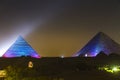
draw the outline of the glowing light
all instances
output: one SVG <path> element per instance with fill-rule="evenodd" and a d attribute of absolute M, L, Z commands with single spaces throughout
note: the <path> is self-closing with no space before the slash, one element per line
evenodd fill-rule
<path fill-rule="evenodd" d="M 101 67 L 98 69 L 103 70 L 110 73 L 120 72 L 120 66 L 113 66 L 115 67 L 108 66 L 104 66 L 106 67 Z"/>
<path fill-rule="evenodd" d="M 0 70 L 0 77 L 6 77 L 7 74 L 5 70 Z"/>
<path fill-rule="evenodd" d="M 4 53 L 6 54 L 3 54 L 3 57 L 10 57 L 8 58 L 13 57 L 17 57 L 26 56 L 30 56 L 36 58 L 40 58 L 40 57 L 32 47 L 20 36 L 19 36 L 12 46 Z"/>
<path fill-rule="evenodd" d="M 10 38 L 8 36 L 7 40 L 5 40 L 1 43 L 0 50 L 0 57 L 2 57 L 2 56 L 8 49 L 14 42 L 16 40 L 16 36 L 14 36 Z"/>
<path fill-rule="evenodd" d="M 86 55 L 85 53 L 85 57 L 88 57 L 87 53 Z"/>
<path fill-rule="evenodd" d="M 119 71 L 120 69 L 117 68 L 119 67 L 114 67 L 111 69 L 115 72 Z"/>
<path fill-rule="evenodd" d="M 29 61 L 28 66 L 29 68 L 33 68 L 33 62 L 31 61 Z"/>
<path fill-rule="evenodd" d="M 61 57 L 62 58 L 64 58 L 63 54 Z"/>

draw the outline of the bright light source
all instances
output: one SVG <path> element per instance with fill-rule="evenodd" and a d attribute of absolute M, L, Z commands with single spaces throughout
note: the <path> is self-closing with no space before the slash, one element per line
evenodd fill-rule
<path fill-rule="evenodd" d="M 6 71 L 4 70 L 0 70 L 0 77 L 6 77 Z"/>
<path fill-rule="evenodd" d="M 33 62 L 31 61 L 29 61 L 28 66 L 29 68 L 33 68 Z"/>
<path fill-rule="evenodd" d="M 64 58 L 63 54 L 61 57 L 62 58 Z"/>
<path fill-rule="evenodd" d="M 0 57 L 4 56 L 3 55 L 9 48 L 15 41 L 17 36 L 15 36 L 11 38 L 10 37 L 8 41 L 4 40 L 6 41 L 2 43 L 4 43 L 4 45 L 1 45 L 0 48 Z"/>
<path fill-rule="evenodd" d="M 85 57 L 88 57 L 87 53 L 86 55 L 85 53 Z"/>
<path fill-rule="evenodd" d="M 116 67 L 114 67 L 111 69 L 115 72 L 119 71 L 120 70 Z"/>

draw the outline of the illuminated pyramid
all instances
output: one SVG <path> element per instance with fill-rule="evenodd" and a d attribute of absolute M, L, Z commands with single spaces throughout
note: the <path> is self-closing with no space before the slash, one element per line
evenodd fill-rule
<path fill-rule="evenodd" d="M 25 40 L 24 40 L 20 35 L 17 39 L 9 49 L 4 53 L 3 57 L 9 57 L 7 58 L 18 57 L 24 56 L 27 57 L 28 56 L 36 58 L 40 58 L 40 57 L 37 53 Z"/>
<path fill-rule="evenodd" d="M 97 55 L 99 55 L 97 54 L 101 52 L 101 51 L 105 53 L 107 55 L 111 54 L 112 53 L 120 53 L 120 45 L 114 41 L 108 36 L 102 32 L 100 32 L 94 37 L 92 37 L 94 38 L 90 40 L 85 46 L 86 47 L 84 47 L 78 52 L 73 56 L 75 56 L 90 57 L 95 57 Z"/>

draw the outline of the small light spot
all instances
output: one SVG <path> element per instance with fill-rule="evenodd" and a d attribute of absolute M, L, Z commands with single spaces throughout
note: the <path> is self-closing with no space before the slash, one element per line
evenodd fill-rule
<path fill-rule="evenodd" d="M 29 68 L 33 68 L 33 62 L 31 61 L 29 61 L 28 66 Z"/>
<path fill-rule="evenodd" d="M 62 58 L 64 58 L 63 54 L 61 57 Z"/>
<path fill-rule="evenodd" d="M 85 57 L 88 57 L 87 53 L 86 55 L 85 53 Z"/>

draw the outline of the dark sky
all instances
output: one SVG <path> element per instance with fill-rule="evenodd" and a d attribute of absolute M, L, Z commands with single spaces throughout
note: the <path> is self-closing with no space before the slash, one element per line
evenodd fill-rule
<path fill-rule="evenodd" d="M 101 31 L 107 34 L 117 42 L 120 43 L 120 22 L 119 24 L 120 18 L 120 0 L 0 0 L 0 41 L 1 47 L 0 45 L 1 50 L 0 50 L 2 53 L 2 49 L 6 50 L 6 46 L 10 45 L 16 38 L 17 36 L 22 35 L 41 56 L 62 56 L 60 55 L 66 56 L 70 56 L 72 55 L 83 47 L 97 32 Z"/>

